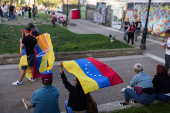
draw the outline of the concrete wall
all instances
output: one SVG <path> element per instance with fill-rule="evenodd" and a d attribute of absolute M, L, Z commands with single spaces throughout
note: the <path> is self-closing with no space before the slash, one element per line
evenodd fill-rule
<path fill-rule="evenodd" d="M 55 59 L 56 61 L 69 60 L 84 58 L 91 57 L 97 58 L 108 57 L 120 56 L 133 55 L 137 55 L 142 54 L 142 51 L 140 49 L 136 48 L 130 48 L 128 49 L 113 49 L 97 50 L 84 51 L 70 52 L 59 52 L 55 53 Z M 15 64 L 19 64 L 20 58 L 20 56 L 16 54 L 12 54 L 8 55 L 0 55 L 0 65 Z"/>
<path fill-rule="evenodd" d="M 94 5 L 87 4 L 86 7 L 86 19 L 93 20 L 94 20 L 94 18 L 96 6 Z"/>

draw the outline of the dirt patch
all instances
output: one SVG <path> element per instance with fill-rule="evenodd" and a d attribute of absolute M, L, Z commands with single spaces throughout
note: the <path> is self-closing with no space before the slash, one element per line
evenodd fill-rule
<path fill-rule="evenodd" d="M 33 18 L 32 21 L 28 21 L 28 19 L 25 19 L 19 16 L 17 18 L 19 19 L 12 21 L 3 21 L 2 19 L 2 24 L 13 25 L 28 25 L 29 22 L 33 22 Z M 37 19 L 35 25 L 44 24 L 50 24 L 52 23 L 47 23 L 42 19 Z M 12 29 L 12 27 L 7 28 L 10 29 Z"/>

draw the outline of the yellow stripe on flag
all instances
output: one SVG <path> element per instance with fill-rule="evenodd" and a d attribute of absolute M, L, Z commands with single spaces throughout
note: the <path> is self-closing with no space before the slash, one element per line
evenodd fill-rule
<path fill-rule="evenodd" d="M 39 70 L 40 73 L 42 73 L 47 70 L 47 56 L 43 56 L 41 62 Z"/>
<path fill-rule="evenodd" d="M 53 46 L 51 42 L 50 35 L 46 33 L 45 35 L 46 35 L 50 48 L 50 50 L 47 54 L 48 60 L 48 65 L 49 65 L 47 69 L 47 70 L 51 70 L 53 66 L 55 59 L 53 48 Z"/>
<path fill-rule="evenodd" d="M 89 92 L 99 89 L 99 87 L 96 81 L 92 79 L 87 76 L 76 62 L 72 60 L 73 61 L 63 62 L 63 65 L 67 71 L 73 74 L 77 77 L 80 82 L 81 85 L 83 89 L 85 94 L 87 94 Z"/>
<path fill-rule="evenodd" d="M 19 65 L 19 69 L 21 69 L 22 66 L 27 66 L 28 64 L 27 59 L 27 55 L 22 55 L 24 56 L 21 56 Z"/>

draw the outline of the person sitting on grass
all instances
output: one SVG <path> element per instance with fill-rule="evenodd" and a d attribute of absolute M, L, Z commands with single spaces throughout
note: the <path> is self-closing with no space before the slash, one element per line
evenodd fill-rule
<path fill-rule="evenodd" d="M 151 79 L 151 77 L 147 74 L 143 72 L 143 66 L 141 64 L 137 63 L 134 67 L 134 71 L 135 71 L 137 75 L 134 76 L 132 80 L 129 84 L 132 88 L 133 86 L 135 90 L 128 88 L 126 88 L 124 93 L 125 101 L 126 102 L 120 103 L 119 104 L 120 106 L 124 106 L 129 104 L 129 102 L 130 98 L 135 99 L 131 101 L 132 103 L 137 102 L 141 103 L 142 104 L 148 104 L 153 102 L 154 98 L 154 90 L 153 85 Z"/>
<path fill-rule="evenodd" d="M 170 77 L 167 72 L 167 69 L 162 65 L 158 65 L 157 68 L 157 72 L 153 79 L 153 85 L 155 89 L 155 99 L 162 101 L 166 101 L 170 100 Z"/>
<path fill-rule="evenodd" d="M 23 98 L 22 100 L 27 110 L 31 108 L 34 108 L 34 112 L 32 113 L 60 113 L 59 104 L 59 95 L 60 97 L 58 89 L 56 88 L 52 85 L 53 79 L 53 72 L 51 71 L 46 71 L 42 74 L 41 81 L 43 85 L 40 89 L 37 90 L 32 94 L 31 103 L 27 101 L 27 100 Z"/>
<path fill-rule="evenodd" d="M 53 27 L 55 27 L 55 23 L 57 20 L 57 16 L 54 11 L 53 11 L 51 15 L 52 19 L 51 20 L 53 24 Z"/>

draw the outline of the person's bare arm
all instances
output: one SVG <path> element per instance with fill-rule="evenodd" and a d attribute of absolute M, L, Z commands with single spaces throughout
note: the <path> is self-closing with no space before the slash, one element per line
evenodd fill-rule
<path fill-rule="evenodd" d="M 23 49 L 24 47 L 24 45 L 22 44 L 20 44 L 20 48 Z"/>
<path fill-rule="evenodd" d="M 130 28 L 130 26 L 129 26 L 126 32 L 128 32 Z"/>

